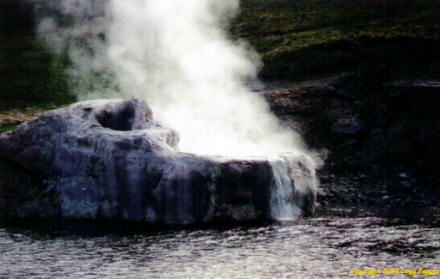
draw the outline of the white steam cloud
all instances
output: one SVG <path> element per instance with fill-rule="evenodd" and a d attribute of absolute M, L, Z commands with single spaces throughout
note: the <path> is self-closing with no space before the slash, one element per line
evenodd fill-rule
<path fill-rule="evenodd" d="M 289 128 L 283 127 L 275 116 L 271 113 L 265 100 L 246 86 L 249 81 L 255 81 L 259 64 L 258 56 L 244 43 L 231 41 L 227 30 L 228 22 L 239 10 L 239 0 L 138 0 L 80 1 L 65 0 L 59 1 L 55 9 L 63 15 L 70 16 L 71 23 L 64 23 L 62 18 L 46 18 L 42 20 L 39 29 L 51 47 L 59 53 L 67 52 L 73 64 L 69 71 L 81 99 L 109 97 L 137 97 L 146 99 L 157 118 L 180 133 L 180 151 L 200 154 L 235 156 L 269 156 L 286 152 L 304 154 L 303 147 L 299 136 Z"/>

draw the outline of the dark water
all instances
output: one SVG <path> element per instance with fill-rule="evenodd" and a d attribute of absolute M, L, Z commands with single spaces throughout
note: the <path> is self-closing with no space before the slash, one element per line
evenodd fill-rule
<path fill-rule="evenodd" d="M 439 278 L 440 274 L 424 275 L 406 275 L 401 273 L 402 269 L 440 269 L 440 227 L 397 220 L 377 218 L 352 218 L 326 217 L 307 219 L 292 223 L 255 225 L 224 228 L 195 228 L 176 230 L 150 231 L 134 230 L 128 227 L 121 232 L 99 229 L 93 226 L 76 224 L 66 226 L 48 227 L 46 223 L 22 227 L 0 227 L 0 278 L 347 278 Z M 399 268 L 399 273 L 391 274 L 356 275 L 350 273 L 352 268 L 358 269 L 373 268 Z"/>

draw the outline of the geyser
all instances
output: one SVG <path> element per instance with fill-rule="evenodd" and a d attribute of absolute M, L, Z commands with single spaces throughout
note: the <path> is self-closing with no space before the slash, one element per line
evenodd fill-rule
<path fill-rule="evenodd" d="M 76 1 L 61 0 L 48 7 L 44 0 L 39 5 L 41 12 L 54 9 L 74 22 L 67 26 L 61 18 L 41 17 L 39 31 L 46 39 L 50 47 L 61 55 L 67 53 L 72 63 L 69 69 L 73 87 L 80 99 L 135 97 L 147 100 L 159 122 L 179 133 L 180 141 L 176 148 L 183 154 L 189 153 L 201 156 L 221 157 L 225 160 L 260 160 L 269 162 L 275 187 L 271 187 L 270 199 L 272 210 L 271 216 L 276 219 L 291 219 L 299 216 L 301 207 L 295 194 L 316 192 L 315 162 L 306 152 L 299 136 L 290 129 L 284 127 L 272 113 L 262 97 L 248 88 L 247 84 L 257 81 L 258 57 L 245 42 L 231 40 L 227 31 L 228 22 L 239 10 L 239 0 L 213 0 L 140 0 Z M 130 123 L 115 123 L 116 118 L 105 114 L 99 122 L 103 127 L 115 130 L 128 130 Z"/>
<path fill-rule="evenodd" d="M 0 135 L 0 219 L 36 217 L 125 220 L 130 221 L 171 224 L 186 224 L 217 221 L 238 221 L 262 219 L 291 219 L 302 211 L 308 213 L 313 210 L 315 193 L 311 187 L 302 188 L 302 178 L 311 179 L 313 172 L 307 159 L 290 154 L 274 163 L 264 158 L 243 159 L 201 156 L 176 151 L 179 139 L 176 132 L 164 126 L 153 118 L 152 112 L 145 101 L 137 99 L 125 100 L 97 100 L 81 102 L 56 110 L 47 112 L 35 119 L 19 126 L 15 131 Z"/>

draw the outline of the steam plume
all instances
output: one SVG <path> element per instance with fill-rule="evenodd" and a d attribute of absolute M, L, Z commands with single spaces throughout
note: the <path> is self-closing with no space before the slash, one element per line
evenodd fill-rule
<path fill-rule="evenodd" d="M 69 25 L 58 19 L 44 17 L 38 29 L 45 37 L 49 45 L 58 53 L 67 52 L 73 64 L 69 70 L 80 98 L 85 99 L 108 97 L 138 97 L 146 99 L 152 108 L 156 117 L 178 131 L 181 138 L 180 147 L 181 151 L 202 154 L 236 156 L 268 156 L 285 152 L 303 154 L 303 148 L 299 136 L 288 128 L 283 127 L 272 113 L 263 98 L 245 85 L 250 81 L 256 80 L 257 70 L 260 63 L 256 54 L 243 42 L 232 42 L 227 31 L 228 22 L 239 10 L 239 0 L 136 0 L 80 1 L 63 0 L 56 5 L 55 10 L 74 21 Z M 49 8 L 41 6 L 42 10 Z"/>

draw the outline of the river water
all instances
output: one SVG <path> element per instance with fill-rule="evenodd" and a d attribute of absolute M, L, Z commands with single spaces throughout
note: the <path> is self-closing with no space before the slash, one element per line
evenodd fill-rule
<path fill-rule="evenodd" d="M 320 217 L 285 223 L 273 223 L 241 226 L 169 229 L 153 231 L 128 226 L 117 230 L 79 223 L 52 226 L 50 223 L 0 227 L 0 278 L 439 278 L 440 274 L 422 274 L 418 269 L 440 269 L 440 227 L 397 219 L 370 217 L 360 218 Z M 359 275 L 353 273 L 368 269 L 377 268 L 378 273 Z M 401 272 L 416 268 L 416 275 L 408 275 Z M 383 274 L 385 268 L 394 268 L 395 274 Z"/>

